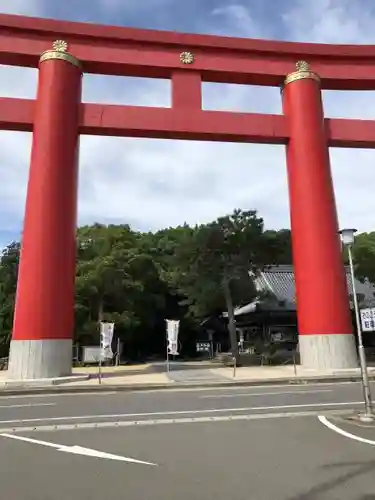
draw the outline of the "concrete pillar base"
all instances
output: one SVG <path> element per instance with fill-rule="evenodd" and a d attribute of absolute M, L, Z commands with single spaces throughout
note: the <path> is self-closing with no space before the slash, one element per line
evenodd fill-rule
<path fill-rule="evenodd" d="M 8 379 L 19 380 L 41 379 L 70 376 L 72 369 L 72 339 L 49 339 L 47 340 L 11 340 L 8 373 Z"/>
<path fill-rule="evenodd" d="M 346 369 L 350 369 L 357 368 L 359 364 L 355 344 L 354 336 L 351 334 L 331 334 L 327 335 L 299 335 L 299 346 L 301 361 L 301 365 L 306 368 L 321 370 Z"/>

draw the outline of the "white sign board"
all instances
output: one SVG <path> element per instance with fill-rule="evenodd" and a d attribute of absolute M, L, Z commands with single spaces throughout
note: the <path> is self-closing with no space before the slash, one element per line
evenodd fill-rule
<path fill-rule="evenodd" d="M 211 342 L 209 341 L 197 341 L 196 344 L 196 351 L 199 352 L 210 352 L 211 348 Z"/>
<path fill-rule="evenodd" d="M 368 332 L 375 331 L 375 308 L 368 308 L 360 310 L 361 322 L 362 331 L 364 332 Z"/>
<path fill-rule="evenodd" d="M 166 320 L 167 330 L 168 353 L 172 355 L 178 355 L 178 341 L 179 325 L 180 321 L 178 320 Z"/>
<path fill-rule="evenodd" d="M 92 364 L 90 363 L 96 364 L 102 357 L 102 351 L 100 347 L 96 346 L 83 346 L 82 352 L 83 352 L 82 360 L 84 364 Z"/>
<path fill-rule="evenodd" d="M 101 322 L 100 325 L 100 345 L 103 359 L 108 358 L 112 358 L 113 354 L 111 346 L 113 337 L 115 323 Z"/>

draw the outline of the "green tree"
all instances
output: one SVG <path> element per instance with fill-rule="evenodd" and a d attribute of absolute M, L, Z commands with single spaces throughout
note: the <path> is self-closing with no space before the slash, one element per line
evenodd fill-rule
<path fill-rule="evenodd" d="M 238 358 L 238 351 L 234 310 L 234 303 L 250 299 L 256 294 L 252 281 L 249 276 L 249 271 L 256 271 L 266 263 L 273 261 L 274 247 L 264 232 L 263 219 L 257 216 L 256 211 L 249 211 L 235 210 L 233 214 L 220 218 L 209 224 L 198 226 L 189 233 L 185 233 L 182 243 L 176 254 L 181 273 L 180 278 L 180 287 L 189 300 L 191 308 L 196 315 L 202 315 L 225 307 L 228 313 L 228 325 L 232 355 Z"/>
<path fill-rule="evenodd" d="M 18 270 L 20 250 L 20 244 L 16 242 L 13 242 L 5 248 L 1 254 L 0 261 L 0 357 L 3 357 L 7 355 L 9 348 L 13 323 L 13 316 L 16 290 Z"/>
<path fill-rule="evenodd" d="M 267 230 L 264 232 L 266 247 L 264 250 L 264 255 L 265 259 L 270 259 L 266 262 L 269 264 L 274 264 L 278 265 L 287 264 L 292 264 L 292 252 L 291 231 L 288 229 L 282 229 L 277 231 L 275 230 Z"/>
<path fill-rule="evenodd" d="M 116 334 L 127 344 L 127 352 L 143 351 L 149 345 L 156 345 L 152 336 L 165 306 L 166 287 L 160 279 L 158 269 L 151 256 L 144 251 L 143 241 L 140 234 L 132 232 L 128 226 L 102 226 L 97 224 L 91 227 L 87 227 L 79 229 L 78 246 L 78 256 L 76 286 L 76 338 L 82 342 L 98 342 L 98 325 L 101 320 L 114 321 Z"/>
<path fill-rule="evenodd" d="M 291 263 L 290 230 L 264 231 L 262 219 L 253 211 L 245 212 L 237 209 L 231 216 L 222 217 L 211 223 L 193 227 L 186 225 L 145 233 L 133 231 L 128 225 L 104 225 L 98 223 L 77 228 L 76 298 L 75 303 L 76 322 L 75 340 L 82 344 L 98 343 L 99 337 L 99 320 L 110 320 L 116 323 L 115 332 L 126 345 L 127 353 L 146 355 L 165 352 L 165 318 L 180 319 L 181 338 L 185 346 L 194 346 L 194 333 L 202 318 L 228 311 L 232 350 L 237 354 L 237 345 L 235 338 L 234 306 L 252 299 L 255 293 L 248 271 L 257 269 L 264 264 Z M 12 328 L 20 247 L 20 243 L 12 242 L 0 255 L 0 356 L 7 354 Z"/>
<path fill-rule="evenodd" d="M 356 238 L 353 247 L 353 259 L 355 266 L 356 276 L 363 281 L 366 277 L 371 283 L 375 284 L 375 232 L 371 232 L 369 233 L 361 233 Z M 347 263 L 347 250 L 345 253 L 345 259 Z"/>

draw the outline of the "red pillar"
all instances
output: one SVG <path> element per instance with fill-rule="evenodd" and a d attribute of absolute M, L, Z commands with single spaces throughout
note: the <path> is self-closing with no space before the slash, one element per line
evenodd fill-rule
<path fill-rule="evenodd" d="M 67 43 L 57 40 L 53 45 L 53 49 L 43 53 L 40 59 L 38 87 L 34 121 L 33 139 L 19 271 L 9 369 L 9 378 L 24 379 L 47 378 L 67 375 L 71 372 L 72 338 L 74 323 L 75 247 L 79 134 L 79 117 L 81 97 L 81 70 L 79 61 L 67 52 Z"/>
<path fill-rule="evenodd" d="M 283 108 L 288 121 L 290 138 L 287 148 L 287 164 L 290 204 L 294 268 L 296 288 L 299 341 L 302 365 L 313 368 L 347 368 L 357 366 L 345 273 L 342 259 L 334 192 L 330 168 L 330 162 L 324 124 L 324 118 L 319 76 L 310 70 L 306 62 L 298 62 L 297 71 L 287 76 L 283 91 Z"/>

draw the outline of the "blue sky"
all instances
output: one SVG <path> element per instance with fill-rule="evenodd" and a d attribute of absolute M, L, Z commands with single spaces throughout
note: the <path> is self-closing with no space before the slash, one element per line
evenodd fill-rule
<path fill-rule="evenodd" d="M 235 207 L 258 209 L 269 228 L 289 227 L 289 219 L 284 148 L 279 146 L 222 144 L 119 138 L 83 137 L 81 142 L 79 204 L 79 224 L 101 222 L 128 223 L 141 230 L 155 229 L 186 222 L 193 223 L 206 221 L 231 211 Z M 269 0 L 210 0 L 185 2 L 178 0 L 0 0 L 0 12 L 115 25 L 243 37 L 331 43 L 375 43 L 375 3 L 368 0 L 285 0 L 277 2 Z M 374 229 L 375 200 L 372 187 L 375 183 L 375 151 L 331 149 L 331 157 L 340 224 L 365 230 Z M 22 227 L 31 142 L 31 134 L 0 132 L 0 247 L 19 237 Z M 93 102 L 157 106 L 168 106 L 170 102 L 170 85 L 164 81 L 85 75 L 83 100 Z M 281 113 L 279 89 L 210 84 L 203 84 L 203 105 L 205 109 Z M 336 117 L 375 118 L 374 92 L 327 92 L 323 95 L 326 115 Z M 0 96 L 35 98 L 37 70 L 0 66 Z"/>

